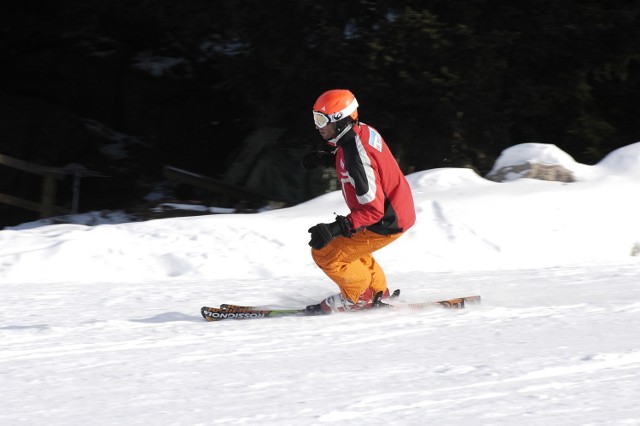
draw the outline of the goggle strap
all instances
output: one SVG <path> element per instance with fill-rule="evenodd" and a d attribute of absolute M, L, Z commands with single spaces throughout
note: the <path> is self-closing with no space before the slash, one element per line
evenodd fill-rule
<path fill-rule="evenodd" d="M 352 114 L 357 108 L 359 106 L 357 100 L 354 98 L 352 102 L 346 107 L 342 110 L 337 113 L 331 115 L 332 122 L 333 121 L 336 121 Z M 338 115 L 341 114 L 339 119 L 335 120 L 334 119 L 334 117 Z"/>

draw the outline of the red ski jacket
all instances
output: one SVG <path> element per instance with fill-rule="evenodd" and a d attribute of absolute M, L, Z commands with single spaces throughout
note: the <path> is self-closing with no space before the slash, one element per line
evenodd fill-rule
<path fill-rule="evenodd" d="M 351 212 L 348 216 L 355 230 L 366 228 L 373 232 L 384 235 L 399 233 L 408 230 L 415 222 L 416 217 L 413 199 L 410 187 L 391 152 L 378 131 L 363 123 L 357 123 L 336 142 L 336 168 L 345 201 Z"/>

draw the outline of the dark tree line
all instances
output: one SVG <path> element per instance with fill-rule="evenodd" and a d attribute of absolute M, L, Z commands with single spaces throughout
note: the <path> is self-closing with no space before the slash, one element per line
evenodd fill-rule
<path fill-rule="evenodd" d="M 485 173 L 503 148 L 530 141 L 556 144 L 579 161 L 592 164 L 614 149 L 640 140 L 640 3 L 636 1 L 575 0 L 521 0 L 326 1 L 286 0 L 263 2 L 252 0 L 137 0 L 35 2 L 27 0 L 2 3 L 0 14 L 0 78 L 0 153 L 52 166 L 78 161 L 124 179 L 110 181 L 131 196 L 88 198 L 88 207 L 117 208 L 113 203 L 135 200 L 149 186 L 134 191 L 127 181 L 155 182 L 162 164 L 171 164 L 223 179 L 248 135 L 262 128 L 276 128 L 284 130 L 272 149 L 293 164 L 298 153 L 323 145 L 312 126 L 311 107 L 317 95 L 330 88 L 350 88 L 361 102 L 360 119 L 380 129 L 407 171 L 441 167 L 473 167 Z M 100 140 L 70 118 L 95 120 L 142 142 L 129 147 L 131 157 L 116 164 L 101 155 Z M 306 189 L 288 201 L 297 202 L 316 194 Z M 0 185 L 15 187 L 20 178 L 8 177 Z M 150 57 L 157 65 L 165 61 L 161 73 L 148 66 Z"/>

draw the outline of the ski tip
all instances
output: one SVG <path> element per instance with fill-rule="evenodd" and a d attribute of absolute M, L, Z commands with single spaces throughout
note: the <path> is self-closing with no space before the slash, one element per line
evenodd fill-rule
<path fill-rule="evenodd" d="M 466 304 L 480 304 L 481 302 L 481 296 L 479 295 L 475 295 L 473 296 L 469 296 L 463 297 L 464 300 Z"/>
<path fill-rule="evenodd" d="M 442 306 L 449 308 L 462 309 L 469 305 L 480 304 L 481 298 L 478 294 L 473 296 L 468 296 L 457 298 L 452 299 L 439 302 Z"/>
<path fill-rule="evenodd" d="M 203 318 L 207 321 L 215 321 L 215 320 L 210 314 L 209 316 L 209 312 L 211 308 L 206 306 L 203 306 L 201 309 L 201 314 Z"/>

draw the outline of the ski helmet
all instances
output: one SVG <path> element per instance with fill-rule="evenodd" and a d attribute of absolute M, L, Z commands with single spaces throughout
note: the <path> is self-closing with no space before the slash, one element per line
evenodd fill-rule
<path fill-rule="evenodd" d="M 330 90 L 322 94 L 316 101 L 313 107 L 314 122 L 318 128 L 322 128 L 331 122 L 338 122 L 348 117 L 353 121 L 357 120 L 358 116 L 358 110 L 357 112 L 358 103 L 354 95 L 348 90 L 337 89 Z"/>

